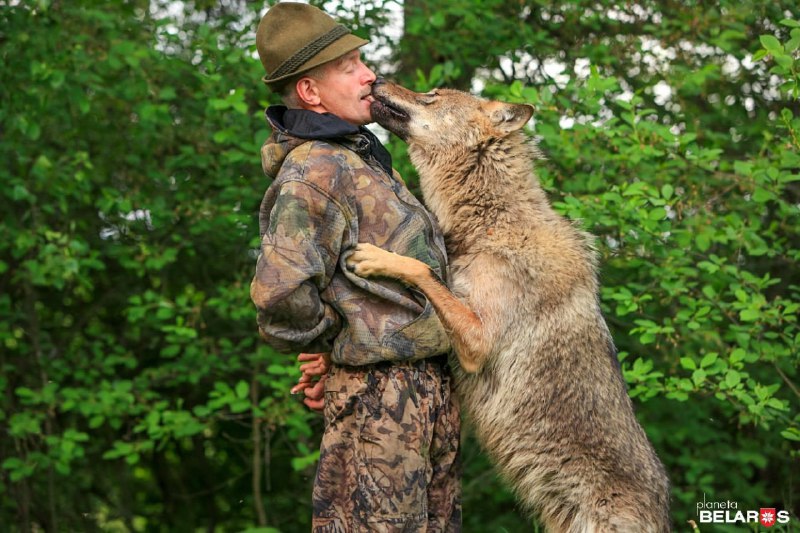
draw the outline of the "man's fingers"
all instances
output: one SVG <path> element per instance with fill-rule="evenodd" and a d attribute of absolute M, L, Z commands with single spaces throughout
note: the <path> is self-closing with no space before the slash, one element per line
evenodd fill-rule
<path fill-rule="evenodd" d="M 295 386 L 290 389 L 291 394 L 303 393 L 305 397 L 302 402 L 310 409 L 316 412 L 321 413 L 324 407 L 324 384 L 330 365 L 330 355 L 326 353 L 300 353 L 297 358 L 298 362 L 304 363 L 299 368 L 302 374 Z M 319 375 L 318 381 L 313 379 Z"/>
<path fill-rule="evenodd" d="M 302 353 L 298 355 L 297 360 L 300 362 L 316 361 L 317 360 L 324 357 L 327 354 L 321 353 Z"/>
<path fill-rule="evenodd" d="M 314 386 L 305 388 L 304 393 L 307 399 L 315 400 L 319 400 L 324 398 L 324 380 L 319 380 Z"/>
<path fill-rule="evenodd" d="M 307 398 L 304 400 L 304 404 L 310 409 L 318 413 L 322 413 L 324 408 L 324 399 L 320 400 L 314 400 Z"/>
<path fill-rule="evenodd" d="M 318 413 L 322 413 L 324 408 L 324 384 L 327 377 L 323 376 L 314 387 L 306 389 L 305 392 L 306 397 L 304 400 L 304 404 L 310 409 Z"/>
<path fill-rule="evenodd" d="M 290 389 L 290 394 L 296 394 L 302 391 L 306 391 L 306 395 L 309 396 L 309 389 L 313 390 L 314 397 L 322 398 L 324 391 L 324 381 L 325 383 L 327 369 L 323 372 L 312 372 L 304 371 L 295 386 Z M 319 380 L 314 380 L 312 376 L 321 376 Z"/>
<path fill-rule="evenodd" d="M 298 383 L 290 389 L 290 393 L 293 394 L 297 394 L 307 389 L 307 388 L 315 386 L 315 382 L 308 381 L 306 382 Z"/>
<path fill-rule="evenodd" d="M 305 374 L 314 376 L 318 376 L 323 374 L 327 372 L 327 368 L 322 364 L 318 362 L 308 363 L 300 366 L 300 370 Z"/>

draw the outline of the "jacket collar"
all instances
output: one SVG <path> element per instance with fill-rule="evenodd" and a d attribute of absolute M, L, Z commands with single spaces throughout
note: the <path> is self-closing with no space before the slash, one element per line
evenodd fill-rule
<path fill-rule="evenodd" d="M 288 109 L 283 105 L 269 106 L 266 112 L 267 120 L 276 131 L 295 138 L 321 140 L 331 140 L 343 145 L 362 156 L 372 156 L 388 175 L 392 177 L 392 164 L 391 155 L 372 132 L 365 127 L 357 127 L 330 113 L 317 113 L 313 111 L 298 109 Z"/>

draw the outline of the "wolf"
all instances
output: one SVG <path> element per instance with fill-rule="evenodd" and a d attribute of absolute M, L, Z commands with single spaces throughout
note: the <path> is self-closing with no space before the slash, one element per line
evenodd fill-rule
<path fill-rule="evenodd" d="M 534 113 L 532 106 L 485 100 L 460 91 L 439 89 L 421 95 L 380 79 L 373 84 L 371 108 L 374 120 L 407 142 L 410 159 L 418 171 L 424 201 L 441 225 L 450 258 L 451 289 L 424 263 L 362 242 L 347 260 L 347 267 L 361 277 L 380 276 L 397 279 L 420 290 L 429 299 L 449 334 L 457 359 L 457 392 L 483 448 L 526 510 L 537 516 L 548 532 L 669 532 L 669 483 L 665 470 L 637 420 L 623 380 L 610 332 L 601 314 L 598 297 L 597 261 L 592 238 L 553 210 L 533 171 L 537 150 L 522 129 Z"/>

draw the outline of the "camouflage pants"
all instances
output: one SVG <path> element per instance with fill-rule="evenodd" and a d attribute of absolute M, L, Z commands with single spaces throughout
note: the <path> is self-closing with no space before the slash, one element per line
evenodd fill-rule
<path fill-rule="evenodd" d="M 452 382 L 443 360 L 422 360 L 418 362 L 351 367 L 335 366 L 328 377 L 325 388 L 325 431 L 322 439 L 320 460 L 313 492 L 313 531 L 317 533 L 384 532 L 458 532 L 461 527 L 460 451 L 459 444 L 460 420 L 456 398 L 452 391 Z"/>

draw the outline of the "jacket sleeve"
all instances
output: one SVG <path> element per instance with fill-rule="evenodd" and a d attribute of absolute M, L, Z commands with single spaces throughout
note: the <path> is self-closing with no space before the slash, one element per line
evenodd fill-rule
<path fill-rule="evenodd" d="M 309 183 L 293 180 L 282 183 L 271 207 L 261 242 L 261 251 L 251 285 L 251 298 L 257 309 L 257 320 L 261 336 L 273 347 L 284 352 L 304 351 L 315 352 L 329 352 L 334 339 L 341 329 L 341 317 L 331 306 L 323 301 L 320 295 L 330 282 L 337 264 L 347 222 L 341 207 L 326 194 Z"/>

